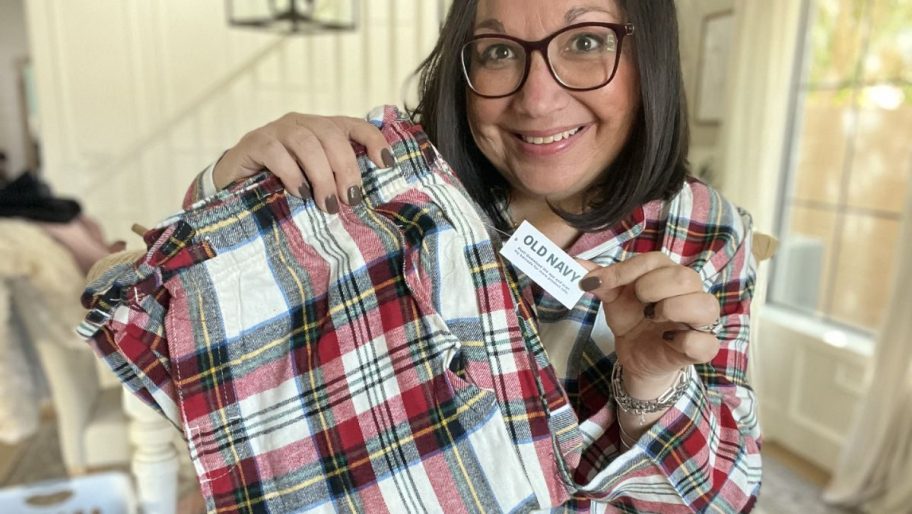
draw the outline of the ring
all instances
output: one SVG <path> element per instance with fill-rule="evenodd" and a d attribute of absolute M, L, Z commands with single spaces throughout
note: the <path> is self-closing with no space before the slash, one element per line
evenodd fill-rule
<path fill-rule="evenodd" d="M 699 326 L 695 326 L 689 325 L 692 330 L 713 335 L 718 336 L 721 331 L 721 326 L 722 322 L 720 317 L 713 322 L 713 323 L 705 325 Z"/>

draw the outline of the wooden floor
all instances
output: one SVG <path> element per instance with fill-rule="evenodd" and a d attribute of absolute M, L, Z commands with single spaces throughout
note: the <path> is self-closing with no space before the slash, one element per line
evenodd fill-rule
<path fill-rule="evenodd" d="M 818 487 L 822 488 L 829 482 L 830 474 L 825 470 L 796 455 L 789 450 L 774 441 L 766 441 L 763 445 L 761 453 L 764 458 L 774 459 L 780 462 L 796 474 Z"/>
<path fill-rule="evenodd" d="M 36 437 L 32 437 L 17 444 L 7 444 L 0 441 L 0 487 L 9 485 L 9 480 L 21 464 L 23 459 L 27 457 L 28 451 L 35 442 Z M 55 415 L 53 409 L 49 407 L 43 407 L 41 411 L 40 418 L 42 425 L 55 423 Z M 52 450 L 59 453 L 59 449 L 56 447 Z"/>
<path fill-rule="evenodd" d="M 7 477 L 10 476 L 25 452 L 26 443 L 11 445 L 0 443 L 0 486 L 4 485 L 7 481 Z"/>
<path fill-rule="evenodd" d="M 56 430 L 56 422 L 52 413 L 42 417 L 42 423 L 36 434 L 16 445 L 0 444 L 0 489 L 48 480 L 68 478 L 60 453 Z M 177 510 L 180 514 L 205 514 L 205 505 L 192 471 L 190 468 L 179 474 L 178 494 L 179 496 Z M 92 473 L 98 471 L 114 471 L 130 474 L 129 465 L 125 464 L 88 471 Z"/>

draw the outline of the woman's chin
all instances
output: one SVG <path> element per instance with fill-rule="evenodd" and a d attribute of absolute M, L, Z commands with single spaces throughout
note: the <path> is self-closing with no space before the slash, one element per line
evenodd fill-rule
<path fill-rule="evenodd" d="M 573 187 L 563 182 L 557 183 L 553 181 L 538 181 L 534 182 L 524 182 L 522 189 L 524 195 L 536 200 L 545 201 L 553 205 L 560 205 L 565 209 L 574 204 L 574 199 L 580 197 L 581 193 L 577 187 Z"/>
<path fill-rule="evenodd" d="M 525 193 L 536 198 L 546 198 L 552 202 L 565 200 L 571 198 L 580 194 L 579 180 L 567 180 L 565 175 L 558 170 L 551 169 L 537 173 L 533 176 L 529 176 L 521 177 L 522 188 Z"/>

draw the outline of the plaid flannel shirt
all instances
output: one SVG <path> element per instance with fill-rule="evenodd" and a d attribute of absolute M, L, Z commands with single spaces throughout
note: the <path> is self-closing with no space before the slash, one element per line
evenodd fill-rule
<path fill-rule="evenodd" d="M 277 455 L 249 451 L 250 425 L 268 424 L 269 412 L 287 410 L 290 403 L 332 403 L 332 384 L 350 401 L 352 381 L 381 386 L 384 369 L 398 378 L 406 370 L 387 354 L 358 354 L 358 366 L 342 367 L 335 382 L 309 383 L 313 387 L 264 396 L 271 382 L 264 382 L 259 356 L 300 352 L 293 329 L 280 345 L 247 350 L 240 359 L 224 354 L 237 339 L 228 339 L 199 320 L 227 314 L 208 312 L 201 297 L 195 311 L 188 300 L 175 310 L 170 284 L 188 263 L 200 263 L 220 252 L 198 234 L 175 239 L 174 233 L 194 230 L 179 223 L 149 235 L 150 253 L 136 267 L 113 273 L 87 293 L 86 302 L 96 308 L 87 319 L 87 327 L 101 327 L 92 343 L 132 389 L 184 429 L 206 493 L 209 484 L 210 511 L 255 510 L 268 503 L 270 512 L 315 508 L 420 511 L 443 509 L 457 511 L 533 510 L 658 512 L 699 511 L 744 512 L 753 505 L 759 483 L 758 436 L 752 392 L 745 381 L 749 309 L 753 275 L 749 244 L 749 219 L 705 185 L 691 180 L 673 202 L 650 202 L 613 229 L 581 236 L 570 253 L 607 265 L 639 252 L 661 250 L 700 271 L 707 286 L 722 302 L 725 328 L 720 355 L 710 364 L 698 366 L 685 396 L 631 450 L 621 453 L 609 381 L 614 343 L 595 299 L 587 295 L 571 312 L 526 282 L 522 296 L 536 307 L 540 333 L 551 359 L 543 351 L 522 299 L 515 294 L 509 271 L 486 254 L 486 264 L 461 277 L 472 282 L 436 282 L 438 298 L 429 311 L 446 312 L 446 299 L 473 296 L 490 303 L 484 284 L 500 286 L 498 314 L 517 320 L 509 338 L 520 334 L 524 344 L 512 343 L 507 369 L 500 352 L 478 337 L 479 326 L 463 326 L 472 316 L 443 317 L 447 330 L 458 339 L 442 359 L 410 356 L 407 367 L 434 362 L 456 363 L 454 370 L 437 368 L 455 398 L 472 401 L 459 390 L 483 394 L 499 408 L 497 427 L 507 425 L 508 441 L 498 429 L 477 429 L 463 446 L 491 452 L 476 474 L 454 473 L 452 459 L 446 470 L 422 468 L 416 485 L 414 460 L 398 460 L 401 432 L 351 435 L 342 418 L 320 419 L 320 431 L 298 433 L 278 460 L 287 463 L 281 471 L 261 465 Z M 370 411 L 403 409 L 409 414 L 428 409 L 428 401 L 404 395 L 400 383 L 393 389 L 377 389 L 378 397 L 366 400 Z M 306 505 L 272 502 L 282 487 L 303 474 L 326 483 L 307 491 L 323 499 Z M 432 253 L 415 252 L 425 265 L 448 254 L 465 256 L 469 263 L 479 244 L 440 247 L 438 237 L 429 237 L 437 245 Z M 173 377 L 175 337 L 191 348 L 186 359 L 197 374 L 193 381 Z M 317 210 L 303 208 L 316 230 L 299 223 L 292 229 L 312 237 L 337 231 Z M 312 442 L 317 432 L 327 441 L 348 441 L 342 448 L 316 444 L 323 457 L 317 467 L 311 454 L 296 454 L 302 440 Z M 423 427 L 435 434 L 433 448 L 456 443 L 439 416 Z M 424 152 L 392 146 L 401 163 L 422 154 L 438 165 L 419 131 L 409 129 L 425 145 Z M 142 307 L 116 284 L 139 284 L 152 282 Z M 188 191 L 187 204 L 207 196 L 205 172 Z M 474 212 L 469 203 L 444 205 L 441 217 L 455 220 L 454 213 Z M 374 186 L 395 177 L 365 174 L 366 196 L 371 199 Z M 384 333 L 389 327 L 385 312 L 361 325 Z M 183 404 L 192 404 L 205 426 L 188 424 Z M 227 448 L 243 447 L 232 469 L 225 470 Z M 412 296 L 428 284 L 395 278 Z M 451 175 L 437 173 L 437 189 L 455 186 Z M 407 126 L 387 113 L 383 132 Z M 308 328 L 305 340 L 328 344 L 316 334 L 326 327 Z M 216 478 L 200 459 L 216 453 Z M 258 412 L 244 409 L 243 394 L 256 398 Z M 572 404 L 555 383 L 553 360 Z M 244 204 L 252 212 L 266 211 L 258 200 Z M 328 303 L 332 305 L 364 305 L 338 297 Z M 360 458 L 353 468 L 350 454 L 359 444 Z M 199 344 L 200 333 L 223 338 Z M 245 297 L 242 318 L 251 303 L 268 303 Z M 376 490 L 352 486 L 387 482 Z M 481 500 L 470 484 L 484 484 Z M 481 234 L 481 247 L 489 248 L 488 234 Z M 156 262 L 156 254 L 171 256 L 163 263 Z M 437 487 L 425 504 L 430 483 Z M 415 427 L 409 426 L 405 438 L 414 437 Z M 279 229 L 278 238 L 288 238 L 288 230 Z M 193 433 L 212 438 L 208 444 Z M 217 194 L 217 200 L 239 192 Z M 236 378 L 257 373 L 258 379 Z"/>
<path fill-rule="evenodd" d="M 606 230 L 584 234 L 567 250 L 571 255 L 607 266 L 644 252 L 661 251 L 677 263 L 691 267 L 700 273 L 705 290 L 715 295 L 721 307 L 720 351 L 711 362 L 692 367 L 697 380 L 691 380 L 682 398 L 642 436 L 634 447 L 621 453 L 610 378 L 614 360 L 614 340 L 597 298 L 587 294 L 571 311 L 533 285 L 524 282 L 523 292 L 536 309 L 541 339 L 579 420 L 585 451 L 575 471 L 574 498 L 564 506 L 571 511 L 602 511 L 604 502 L 625 512 L 704 512 L 737 513 L 752 511 L 760 490 L 761 467 L 756 398 L 747 378 L 750 331 L 750 304 L 754 288 L 756 263 L 751 254 L 751 218 L 705 183 L 690 178 L 673 199 L 652 201 L 636 209 L 627 219 Z"/>

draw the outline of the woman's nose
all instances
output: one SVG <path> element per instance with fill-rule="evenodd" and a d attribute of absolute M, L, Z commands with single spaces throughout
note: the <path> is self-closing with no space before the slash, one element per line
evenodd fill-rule
<path fill-rule="evenodd" d="M 532 52 L 529 73 L 523 86 L 515 95 L 516 107 L 522 112 L 531 116 L 540 116 L 557 110 L 566 105 L 570 93 L 560 85 L 550 71 L 544 57 L 538 52 Z"/>

